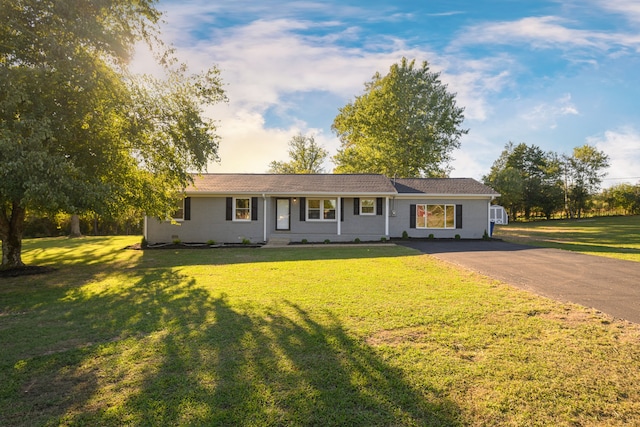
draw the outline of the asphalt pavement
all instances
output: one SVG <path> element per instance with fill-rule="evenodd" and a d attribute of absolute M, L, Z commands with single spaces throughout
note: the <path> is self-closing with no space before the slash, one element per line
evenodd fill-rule
<path fill-rule="evenodd" d="M 421 240 L 415 241 L 399 242 L 403 245 L 416 249 L 440 259 L 477 272 L 515 286 L 558 301 L 575 303 L 598 310 L 611 316 L 640 324 L 640 263 L 584 254 L 556 249 L 534 247 L 493 240 Z"/>

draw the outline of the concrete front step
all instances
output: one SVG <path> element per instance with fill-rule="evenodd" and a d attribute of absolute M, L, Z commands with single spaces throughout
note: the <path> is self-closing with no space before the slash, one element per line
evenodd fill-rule
<path fill-rule="evenodd" d="M 290 239 L 286 238 L 275 237 L 271 237 L 268 241 L 266 246 L 272 246 L 270 247 L 277 246 L 285 246 L 289 245 L 290 241 Z"/>

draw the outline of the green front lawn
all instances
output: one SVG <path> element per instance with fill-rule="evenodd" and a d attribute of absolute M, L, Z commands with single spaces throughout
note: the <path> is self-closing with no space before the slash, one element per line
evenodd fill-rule
<path fill-rule="evenodd" d="M 501 238 L 510 241 L 575 251 L 595 255 L 640 262 L 640 216 L 625 216 L 623 217 L 600 217 L 577 220 L 557 220 L 511 223 L 505 226 L 498 225 L 494 231 L 494 237 Z"/>
<path fill-rule="evenodd" d="M 573 305 L 557 303 L 456 268 L 404 247 L 349 247 L 262 249 L 197 249 L 136 251 L 123 249 L 140 238 L 114 237 L 104 238 L 26 240 L 24 261 L 57 267 L 56 273 L 0 280 L 0 425 L 112 425 L 349 426 L 432 425 L 640 425 L 640 327 Z"/>

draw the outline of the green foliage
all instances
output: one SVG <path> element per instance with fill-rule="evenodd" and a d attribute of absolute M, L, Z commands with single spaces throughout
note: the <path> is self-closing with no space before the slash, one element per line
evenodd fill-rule
<path fill-rule="evenodd" d="M 546 153 L 538 147 L 534 145 L 529 146 L 523 143 L 515 145 L 510 141 L 499 157 L 494 163 L 489 174 L 483 177 L 483 181 L 501 194 L 498 202 L 507 209 L 511 218 L 516 220 L 519 212 L 523 212 L 527 220 L 534 210 L 541 210 L 550 215 L 553 211 L 561 209 L 563 202 L 563 194 L 561 188 L 561 171 L 557 157 L 554 153 Z"/>
<path fill-rule="evenodd" d="M 622 209 L 627 214 L 635 215 L 640 214 L 640 183 L 635 185 L 625 183 L 621 183 L 604 190 L 600 196 L 601 199 L 605 201 L 610 209 Z"/>
<path fill-rule="evenodd" d="M 309 241 L 305 238 L 306 239 L 302 239 L 301 242 L 303 244 L 307 244 L 308 242 Z"/>
<path fill-rule="evenodd" d="M 148 243 L 147 239 L 143 236 L 140 243 L 141 248 L 144 249 L 148 247 Z"/>
<path fill-rule="evenodd" d="M 483 182 L 502 194 L 497 202 L 507 209 L 511 218 L 515 220 L 520 212 L 524 213 L 525 219 L 529 219 L 533 212 L 542 212 L 548 220 L 554 213 L 566 209 L 571 217 L 579 217 L 587 206 L 602 181 L 603 175 L 602 170 L 608 167 L 608 156 L 588 145 L 574 148 L 572 156 L 560 155 L 553 152 L 546 153 L 535 145 L 529 146 L 523 143 L 516 145 L 509 141 L 499 158 L 494 163 L 489 174 L 483 177 Z"/>
<path fill-rule="evenodd" d="M 568 204 L 569 216 L 580 218 L 591 198 L 599 188 L 605 174 L 601 171 L 609 166 L 609 158 L 605 153 L 598 150 L 594 147 L 587 144 L 574 148 L 571 156 L 565 156 L 566 190 Z"/>
<path fill-rule="evenodd" d="M 243 238 L 242 240 L 242 244 L 245 245 L 250 245 L 251 243 L 251 241 L 247 238 Z"/>
<path fill-rule="evenodd" d="M 331 243 L 330 239 L 325 239 L 324 242 L 324 244 L 328 244 Z"/>
<path fill-rule="evenodd" d="M 323 173 L 322 165 L 328 155 L 329 152 L 316 143 L 313 135 L 307 136 L 299 134 L 290 139 L 288 152 L 290 160 L 289 162 L 280 162 L 274 161 L 270 163 L 269 173 L 284 174 L 306 174 Z"/>
<path fill-rule="evenodd" d="M 464 119 L 463 108 L 456 107 L 455 94 L 447 92 L 447 86 L 440 81 L 438 73 L 431 72 L 426 61 L 418 68 L 414 62 L 402 57 L 401 63 L 392 65 L 387 75 L 375 74 L 370 82 L 365 83 L 365 93 L 343 107 L 333 123 L 332 128 L 341 141 L 341 148 L 333 159 L 337 166 L 335 173 L 378 173 L 390 176 L 410 177 L 446 175 L 452 151 L 460 145 L 459 138 L 468 132 L 460 127 Z"/>
<path fill-rule="evenodd" d="M 433 233 L 431 233 L 428 235 L 428 239 L 433 240 L 435 237 Z"/>
<path fill-rule="evenodd" d="M 354 241 L 354 243 L 361 243 L 361 239 L 359 238 L 355 238 Z"/>
<path fill-rule="evenodd" d="M 176 238 L 177 239 L 173 239 L 172 242 L 174 245 L 178 245 L 181 244 L 181 240 Z"/>
<path fill-rule="evenodd" d="M 215 240 L 210 239 L 210 241 L 209 239 L 206 243 L 207 245 L 212 246 L 216 244 Z"/>
<path fill-rule="evenodd" d="M 403 240 L 407 240 L 409 237 L 408 233 L 406 230 L 402 232 L 402 238 Z"/>
<path fill-rule="evenodd" d="M 461 238 L 462 237 L 458 234 L 457 233 L 454 237 L 455 240 L 460 240 Z"/>
<path fill-rule="evenodd" d="M 125 66 L 136 43 L 145 42 L 158 51 L 164 50 L 156 32 L 160 15 L 152 1 L 131 2 L 122 0 L 49 2 L 27 0 L 18 2 L 1 1 L 0 6 L 0 39 L 2 43 L 0 50 L 0 237 L 3 242 L 2 267 L 21 266 L 20 244 L 26 211 L 49 213 L 65 212 L 75 214 L 91 212 L 116 218 L 123 211 L 140 216 L 142 212 L 164 218 L 173 205 L 176 189 L 186 188 L 191 178 L 189 171 L 202 171 L 209 161 L 217 159 L 217 139 L 214 122 L 203 118 L 202 106 L 225 100 L 216 67 L 200 75 L 188 75 L 185 67 L 175 64 L 169 51 L 161 52 L 165 75 L 163 79 L 131 75 Z"/>

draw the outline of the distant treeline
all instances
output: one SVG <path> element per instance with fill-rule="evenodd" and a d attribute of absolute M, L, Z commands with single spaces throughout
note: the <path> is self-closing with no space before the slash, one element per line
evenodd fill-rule
<path fill-rule="evenodd" d="M 622 184 L 603 191 L 599 190 L 609 164 L 609 158 L 605 153 L 589 145 L 574 148 L 571 155 L 546 152 L 534 145 L 516 144 L 510 142 L 492 166 L 489 174 L 483 177 L 483 181 L 501 194 L 497 201 L 508 211 L 511 221 L 520 218 L 543 217 L 548 218 L 557 217 L 578 218 L 595 214 L 602 215 L 625 214 L 637 213 L 640 202 L 638 198 L 638 185 Z"/>
<path fill-rule="evenodd" d="M 142 217 L 121 218 L 117 219 L 101 217 L 97 215 L 80 215 L 80 230 L 83 235 L 139 235 L 143 233 L 143 221 Z M 27 216 L 24 233 L 24 238 L 53 237 L 70 235 L 71 221 L 71 216 L 67 214 L 45 215 L 31 214 Z"/>

